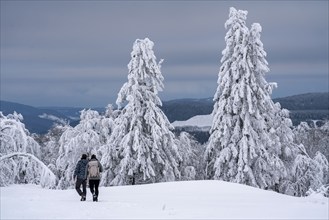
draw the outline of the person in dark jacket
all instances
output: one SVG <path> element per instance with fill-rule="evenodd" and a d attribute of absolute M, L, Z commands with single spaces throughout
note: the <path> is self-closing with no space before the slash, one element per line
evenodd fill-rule
<path fill-rule="evenodd" d="M 87 159 L 87 155 L 85 154 L 83 154 L 81 158 L 78 162 L 75 169 L 74 176 L 75 181 L 76 179 L 76 184 L 75 186 L 76 190 L 81 197 L 81 201 L 86 201 L 86 192 L 87 194 L 86 188 L 87 170 L 88 161 Z M 81 184 L 83 189 L 81 192 Z"/>
<path fill-rule="evenodd" d="M 87 168 L 89 183 L 90 190 L 93 196 L 93 201 L 98 201 L 99 190 L 98 189 L 100 181 L 101 176 L 100 173 L 103 172 L 103 168 L 101 164 L 97 159 L 95 155 L 92 155 L 90 160 L 88 163 Z"/>

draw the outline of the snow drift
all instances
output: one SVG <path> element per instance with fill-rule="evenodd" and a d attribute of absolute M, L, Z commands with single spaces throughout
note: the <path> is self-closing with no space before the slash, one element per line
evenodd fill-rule
<path fill-rule="evenodd" d="M 174 182 L 143 185 L 112 187 L 100 187 L 99 203 L 92 202 L 90 191 L 87 192 L 87 202 L 80 202 L 79 196 L 73 189 L 65 190 L 49 190 L 36 185 L 14 185 L 7 187 L 1 187 L 1 219 L 248 219 L 328 219 L 328 198 L 315 194 L 308 197 L 293 197 L 238 184 L 219 181 L 190 181 L 186 182 Z"/>

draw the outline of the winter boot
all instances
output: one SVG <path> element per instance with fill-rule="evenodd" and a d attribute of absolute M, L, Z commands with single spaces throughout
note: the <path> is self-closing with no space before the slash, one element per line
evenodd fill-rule
<path fill-rule="evenodd" d="M 94 193 L 93 195 L 93 201 L 96 201 L 97 203 L 97 197 Z"/>
<path fill-rule="evenodd" d="M 82 195 L 84 196 L 81 196 L 81 200 L 79 201 L 86 201 L 86 196 Z"/>

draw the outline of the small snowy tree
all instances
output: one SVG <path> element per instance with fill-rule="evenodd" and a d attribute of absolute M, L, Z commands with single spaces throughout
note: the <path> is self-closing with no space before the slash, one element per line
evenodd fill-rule
<path fill-rule="evenodd" d="M 0 157 L 0 164 L 3 164 L 4 171 L 0 177 L 0 186 L 6 186 L 12 183 L 12 177 L 14 177 L 16 181 L 17 179 L 22 180 L 21 175 L 23 171 L 24 174 L 24 182 L 17 182 L 20 183 L 32 183 L 39 184 L 43 187 L 50 188 L 55 188 L 57 179 L 53 172 L 41 161 L 32 154 L 19 152 L 10 153 Z M 17 172 L 17 167 L 15 162 L 18 160 L 14 158 L 19 158 L 19 163 L 23 163 L 24 166 L 19 169 L 20 172 Z M 8 169 L 12 168 L 9 172 Z"/>
<path fill-rule="evenodd" d="M 313 159 L 315 163 L 316 163 L 320 170 L 321 171 L 317 174 L 321 176 L 319 177 L 322 183 L 322 185 L 327 184 L 329 184 L 329 163 L 325 156 L 320 152 L 318 150 L 315 155 Z"/>
<path fill-rule="evenodd" d="M 276 190 L 281 181 L 286 177 L 287 173 L 282 155 L 289 152 L 288 148 L 292 142 L 291 131 L 289 121 L 286 117 L 285 110 L 281 110 L 280 104 L 274 104 L 270 96 L 276 84 L 267 82 L 264 77 L 269 70 L 260 36 L 261 28 L 260 24 L 253 24 L 250 32 L 245 23 L 247 12 L 231 8 L 229 18 L 224 25 L 228 30 L 225 38 L 227 47 L 223 50 L 222 64 L 220 68 L 217 90 L 214 97 L 213 123 L 210 133 L 209 143 L 206 150 L 206 158 L 207 164 L 206 171 L 208 179 L 218 179 L 245 184 L 257 187 Z M 286 135 L 281 133 L 281 127 L 291 132 Z"/>
<path fill-rule="evenodd" d="M 131 55 L 131 60 L 128 65 L 128 81 L 123 86 L 120 91 L 116 102 L 119 107 L 123 104 L 126 104 L 121 113 L 115 120 L 114 129 L 105 152 L 101 161 L 105 168 L 105 172 L 103 176 L 103 184 L 108 185 L 117 185 L 138 184 L 152 182 L 172 181 L 179 178 L 180 174 L 178 164 L 181 159 L 179 155 L 175 141 L 175 137 L 171 130 L 173 128 L 167 118 L 159 107 L 163 104 L 158 96 L 158 92 L 163 90 L 163 77 L 160 70 L 161 62 L 157 63 L 153 50 L 154 43 L 147 38 L 143 40 L 139 39 L 135 41 Z"/>
<path fill-rule="evenodd" d="M 19 152 L 26 152 L 34 155 L 40 158 L 41 154 L 40 147 L 36 141 L 31 137 L 29 131 L 25 127 L 25 125 L 20 121 L 23 121 L 23 115 L 15 113 L 4 116 L 2 112 L 0 112 L 0 117 L 1 121 L 0 124 L 1 128 L 0 132 L 1 143 L 0 154 L 3 155 L 8 153 Z"/>
<path fill-rule="evenodd" d="M 55 176 L 43 162 L 38 159 L 41 155 L 40 145 L 30 136 L 29 131 L 25 129 L 25 125 L 21 122 L 23 119 L 22 115 L 15 112 L 6 116 L 4 116 L 1 111 L 0 113 L 0 186 L 6 186 L 15 183 L 31 183 L 40 184 L 44 187 L 54 187 L 56 183 L 56 179 Z"/>
<path fill-rule="evenodd" d="M 202 155 L 204 155 L 204 146 L 197 142 L 193 136 L 188 133 L 184 132 L 181 132 L 177 140 L 177 144 L 179 151 L 179 152 L 182 157 L 182 161 L 180 164 L 181 176 L 181 180 L 189 180 L 204 179 L 204 161 Z"/>
<path fill-rule="evenodd" d="M 314 191 L 319 190 L 323 186 L 328 183 L 328 173 L 329 165 L 327 160 L 321 152 L 317 152 L 315 157 L 312 160 L 308 155 L 304 155 L 300 154 L 296 157 L 295 162 L 292 167 L 292 178 L 291 182 L 285 190 L 287 194 L 298 196 L 305 196 L 309 190 Z"/>
<path fill-rule="evenodd" d="M 89 110 L 82 110 L 80 117 L 80 123 L 76 126 L 67 128 L 60 138 L 59 143 L 60 144 L 59 151 L 59 156 L 56 161 L 56 167 L 58 174 L 59 179 L 58 188 L 63 189 L 67 188 L 72 187 L 73 175 L 75 167 L 82 154 L 87 154 L 89 155 L 94 154 L 101 155 L 100 147 L 105 144 L 112 130 L 111 125 L 112 127 L 113 122 L 111 118 L 101 116 L 97 111 Z"/>
<path fill-rule="evenodd" d="M 306 122 L 302 122 L 294 129 L 295 137 L 295 142 L 298 144 L 302 144 L 304 145 L 307 152 L 311 157 L 314 157 L 317 151 L 320 151 L 329 161 L 329 121 L 325 121 L 323 125 L 321 126 L 316 126 L 315 122 L 313 126 L 309 126 Z"/>
<path fill-rule="evenodd" d="M 42 160 L 55 174 L 57 173 L 56 166 L 56 161 L 59 156 L 59 150 L 60 146 L 59 142 L 60 138 L 65 131 L 70 126 L 66 125 L 56 124 L 45 134 L 34 134 L 34 139 L 38 142 L 41 147 L 41 156 Z"/>

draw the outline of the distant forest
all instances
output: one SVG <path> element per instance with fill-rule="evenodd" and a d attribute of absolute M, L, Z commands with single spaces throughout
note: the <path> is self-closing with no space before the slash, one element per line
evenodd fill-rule
<path fill-rule="evenodd" d="M 298 125 L 301 121 L 318 120 L 324 120 L 329 119 L 329 93 L 306 93 L 308 94 L 303 94 L 280 98 L 273 99 L 274 103 L 279 102 L 282 108 L 288 109 L 290 112 L 290 116 L 294 125 Z M 164 102 L 162 109 L 168 118 L 170 122 L 178 120 L 186 120 L 196 115 L 203 115 L 210 114 L 213 109 L 213 103 L 212 98 L 207 98 L 203 99 L 181 99 Z"/>
<path fill-rule="evenodd" d="M 13 113 L 15 111 L 23 115 L 24 119 L 23 121 L 27 129 L 32 133 L 44 134 L 48 131 L 56 120 L 45 117 L 39 117 L 43 115 L 50 115 L 55 116 L 60 120 L 65 120 L 70 122 L 70 125 L 74 126 L 79 123 L 80 112 L 84 107 L 45 107 L 39 108 L 6 101 L 0 101 L 0 109 L 5 115 Z M 290 110 L 290 118 L 295 126 L 304 121 L 309 123 L 313 120 L 320 120 L 316 123 L 320 126 L 323 120 L 329 120 L 329 93 L 306 93 L 308 94 L 303 94 L 280 98 L 273 99 L 274 102 L 279 102 L 283 108 Z M 168 101 L 163 101 L 163 105 L 161 108 L 168 118 L 170 122 L 186 120 L 196 115 L 203 115 L 210 114 L 213 109 L 213 102 L 212 98 L 204 98 L 202 99 L 180 99 Z M 96 107 L 92 108 L 100 113 L 105 111 L 105 107 Z M 206 132 L 201 132 L 200 136 L 207 136 Z M 208 137 L 204 137 L 201 139 L 205 139 Z"/>

